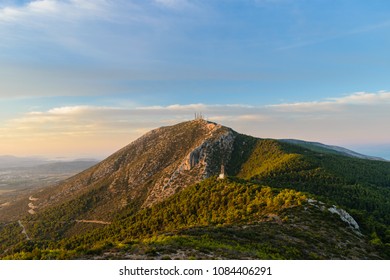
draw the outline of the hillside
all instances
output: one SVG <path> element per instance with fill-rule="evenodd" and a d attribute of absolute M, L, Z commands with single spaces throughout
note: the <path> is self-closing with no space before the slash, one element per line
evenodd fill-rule
<path fill-rule="evenodd" d="M 170 127 L 164 127 L 152 131 L 122 149 L 97 165 L 71 178 L 65 182 L 51 188 L 46 188 L 34 195 L 37 212 L 42 212 L 47 209 L 87 196 L 94 197 L 93 206 L 84 208 L 79 214 L 83 219 L 100 220 L 109 220 L 119 211 L 130 203 L 142 207 L 148 206 L 160 201 L 186 186 L 217 173 L 220 168 L 220 162 L 214 164 L 213 159 L 223 160 L 221 156 L 228 147 L 232 132 L 224 127 L 214 124 L 197 121 L 183 123 Z M 25 213 L 29 210 L 28 206 L 30 202 L 27 197 L 23 200 L 7 207 L 6 211 L 0 211 L 0 221 L 15 220 L 20 212 Z M 13 208 L 18 208 L 16 212 Z"/>
<path fill-rule="evenodd" d="M 53 187 L 43 189 L 24 199 L 10 203 L 0 209 L 0 251 L 3 257 L 16 258 L 138 258 L 189 258 L 342 259 L 374 259 L 389 258 L 390 226 L 390 162 L 364 159 L 327 151 L 311 149 L 307 146 L 278 140 L 256 138 L 240 134 L 226 127 L 201 120 L 196 120 L 153 130 L 95 166 Z M 216 180 L 222 165 L 226 168 L 228 179 Z"/>
<path fill-rule="evenodd" d="M 311 142 L 293 139 L 283 139 L 279 141 L 297 145 L 310 150 L 321 153 L 323 152 L 329 154 L 329 153 L 338 155 L 347 156 L 355 158 L 374 160 L 385 161 L 383 158 L 364 155 L 339 146 L 331 146 L 316 142 Z"/>

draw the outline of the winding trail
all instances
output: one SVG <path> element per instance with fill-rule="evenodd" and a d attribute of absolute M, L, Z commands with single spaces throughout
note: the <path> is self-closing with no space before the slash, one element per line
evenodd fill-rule
<path fill-rule="evenodd" d="M 29 201 L 31 201 L 28 205 L 30 209 L 29 208 L 28 213 L 30 213 L 32 215 L 36 214 L 35 209 L 39 208 L 32 203 L 32 202 L 40 200 L 37 198 L 32 197 L 34 196 L 30 196 L 29 199 Z"/>
<path fill-rule="evenodd" d="M 29 199 L 30 203 L 28 205 L 29 208 L 28 213 L 30 213 L 32 215 L 36 214 L 35 209 L 39 208 L 32 203 L 39 200 L 39 199 L 32 196 L 30 196 Z M 75 220 L 75 222 L 80 223 L 91 223 L 98 224 L 109 225 L 112 223 L 110 222 L 95 220 Z M 27 241 L 31 240 L 31 239 L 27 233 L 26 229 L 22 223 L 21 220 L 18 220 L 18 224 L 22 229 L 22 234 L 25 235 Z"/>
<path fill-rule="evenodd" d="M 22 232 L 21 233 L 25 235 L 27 241 L 30 240 L 31 240 L 27 233 L 25 228 L 21 221 L 19 220 L 18 219 L 18 223 L 21 228 L 22 228 Z"/>
<path fill-rule="evenodd" d="M 29 199 L 31 201 L 37 201 L 40 199 L 36 198 L 32 197 L 34 196 L 30 196 Z"/>

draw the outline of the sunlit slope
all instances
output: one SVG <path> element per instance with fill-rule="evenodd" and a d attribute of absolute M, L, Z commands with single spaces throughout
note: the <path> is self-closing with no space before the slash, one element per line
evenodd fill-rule
<path fill-rule="evenodd" d="M 314 194 L 323 200 L 343 206 L 352 211 L 363 227 L 369 231 L 376 232 L 384 238 L 385 242 L 389 242 L 390 235 L 388 229 L 390 222 L 390 163 L 385 161 L 371 160 L 357 158 L 335 154 L 331 152 L 316 152 L 301 146 L 275 140 L 265 139 L 258 139 L 241 135 L 235 144 L 236 149 L 232 156 L 237 160 L 230 167 L 231 174 L 249 180 L 279 188 L 285 187 L 307 192 Z"/>

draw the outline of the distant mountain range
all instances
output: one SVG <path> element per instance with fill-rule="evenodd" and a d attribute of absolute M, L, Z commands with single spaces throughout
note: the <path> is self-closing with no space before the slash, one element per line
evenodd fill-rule
<path fill-rule="evenodd" d="M 47 163 L 47 160 L 42 158 L 34 157 L 19 157 L 8 155 L 0 155 L 0 168 L 24 167 L 27 167 L 34 166 Z"/>
<path fill-rule="evenodd" d="M 68 166 L 74 163 L 78 164 L 86 162 L 92 162 L 97 163 L 97 159 L 90 159 L 84 158 L 86 159 L 64 160 L 56 160 L 48 159 L 41 157 L 18 157 L 10 155 L 0 155 L 0 169 L 4 169 L 26 167 L 36 167 L 41 165 L 45 165 L 52 164 L 59 166 L 64 163 L 64 166 Z"/>
<path fill-rule="evenodd" d="M 289 143 L 298 145 L 309 149 L 316 152 L 320 152 L 331 153 L 358 158 L 364 159 L 373 160 L 385 161 L 386 160 L 380 157 L 375 157 L 361 154 L 342 147 L 330 145 L 326 145 L 321 143 L 315 142 L 311 142 L 293 139 L 283 139 L 279 141 L 283 141 Z"/>
<path fill-rule="evenodd" d="M 201 259 L 388 259 L 390 236 L 390 163 L 378 158 L 367 157 L 343 148 L 296 140 L 261 139 L 241 134 L 218 124 L 199 119 L 153 130 L 94 166 L 58 184 L 37 190 L 25 197 L 0 204 L 0 257 L 13 259 Z"/>

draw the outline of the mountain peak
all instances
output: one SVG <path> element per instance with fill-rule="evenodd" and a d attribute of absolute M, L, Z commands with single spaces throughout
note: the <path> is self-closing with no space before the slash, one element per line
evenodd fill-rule
<path fill-rule="evenodd" d="M 220 164 L 229 160 L 233 148 L 234 134 L 232 130 L 215 123 L 200 119 L 191 121 L 177 124 L 163 129 L 165 131 L 159 131 L 154 133 L 160 134 L 159 139 L 163 139 L 160 143 L 162 149 L 156 152 L 158 156 L 162 157 L 162 162 L 169 158 L 169 163 L 161 167 L 160 179 L 157 180 L 151 189 L 143 206 L 149 206 L 165 199 L 173 194 L 189 185 L 200 181 L 211 176 L 218 174 Z"/>

